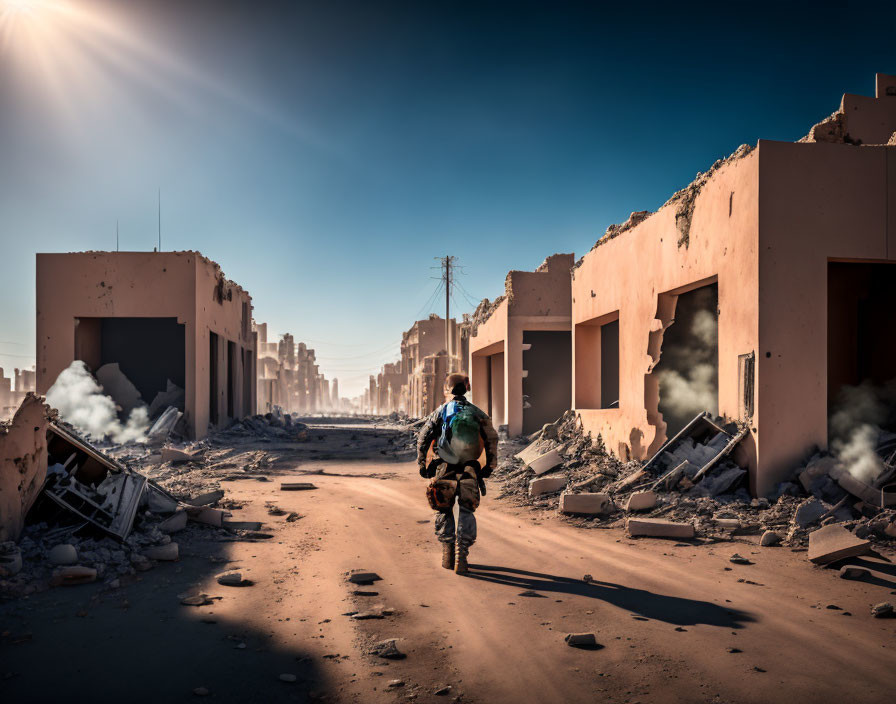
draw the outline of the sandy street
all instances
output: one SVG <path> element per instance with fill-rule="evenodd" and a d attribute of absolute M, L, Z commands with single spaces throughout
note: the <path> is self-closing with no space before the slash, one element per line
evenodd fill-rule
<path fill-rule="evenodd" d="M 296 461 L 293 473 L 281 466 L 270 481 L 245 480 L 223 483 L 228 498 L 246 503 L 233 520 L 262 521 L 273 539 L 250 542 L 191 541 L 181 545 L 181 559 L 123 579 L 119 590 L 96 585 L 54 589 L 0 605 L 0 701 L 174 702 L 199 700 L 195 688 L 206 688 L 209 701 L 440 702 L 778 702 L 882 702 L 893 694 L 896 620 L 871 618 L 870 605 L 893 598 L 896 567 L 880 562 L 873 582 L 839 580 L 836 571 L 813 568 L 803 553 L 784 548 L 760 548 L 753 537 L 706 545 L 628 538 L 619 531 L 577 529 L 552 515 L 513 507 L 489 494 L 478 509 L 479 541 L 471 552 L 471 574 L 464 579 L 440 567 L 432 520 L 414 463 L 379 457 Z M 394 637 L 406 659 L 389 660 L 367 653 L 374 643 Z M 584 651 L 565 645 L 565 634 L 593 631 L 600 647 Z M 216 583 L 215 574 L 236 569 L 254 584 L 231 588 Z M 347 573 L 355 568 L 377 572 L 383 579 L 365 587 L 348 583 Z M 313 481 L 318 490 L 285 492 L 278 487 L 288 480 Z M 215 598 L 210 605 L 181 606 L 181 596 L 198 592 Z M 384 609 L 384 617 L 358 621 L 345 614 Z M 302 516 L 298 521 L 269 515 L 270 504 Z M 734 551 L 752 559 L 753 565 L 730 564 Z M 279 675 L 295 675 L 296 682 L 282 682 Z M 338 445 L 340 430 L 327 437 Z"/>

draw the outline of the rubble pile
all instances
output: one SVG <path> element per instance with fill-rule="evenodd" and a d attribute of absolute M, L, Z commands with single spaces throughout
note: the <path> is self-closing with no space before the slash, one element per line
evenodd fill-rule
<path fill-rule="evenodd" d="M 829 455 L 817 454 L 795 472 L 794 480 L 782 482 L 771 497 L 752 498 L 747 488 L 747 472 L 734 461 L 735 451 L 748 429 L 700 414 L 646 462 L 635 461 L 623 462 L 606 451 L 600 436 L 595 440 L 583 433 L 577 416 L 570 410 L 554 424 L 548 424 L 531 436 L 502 443 L 499 466 L 492 478 L 501 482 L 501 496 L 541 509 L 556 509 L 582 527 L 628 527 L 630 534 L 682 537 L 686 533 L 710 539 L 728 539 L 735 535 L 759 535 L 761 545 L 806 546 L 819 528 L 835 524 L 862 541 L 889 547 L 896 536 L 896 443 L 886 436 L 879 449 L 886 469 L 871 485 L 854 478 L 839 460 Z"/>
<path fill-rule="evenodd" d="M 282 411 L 279 406 L 275 406 L 273 412 L 247 417 L 235 422 L 226 429 L 214 434 L 218 444 L 227 445 L 237 442 L 262 441 L 304 441 L 308 439 L 307 425 L 295 420 L 292 415 Z"/>

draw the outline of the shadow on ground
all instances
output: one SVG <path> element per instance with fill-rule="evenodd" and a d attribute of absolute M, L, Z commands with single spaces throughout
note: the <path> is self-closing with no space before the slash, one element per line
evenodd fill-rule
<path fill-rule="evenodd" d="M 181 594 L 197 592 L 195 584 L 226 569 L 227 544 L 193 540 L 178 563 L 159 563 L 151 571 L 121 578 L 122 588 L 112 590 L 99 584 L 58 588 L 0 604 L 0 701 L 20 704 L 55 701 L 104 703 L 191 702 L 201 699 L 192 692 L 200 686 L 208 690 L 207 701 L 225 702 L 309 701 L 309 692 L 326 692 L 327 684 L 317 664 L 301 648 L 283 649 L 272 646 L 269 634 L 246 627 L 238 621 L 226 621 L 215 616 L 215 606 L 192 607 L 181 604 Z M 216 585 L 210 595 L 231 598 L 226 587 Z M 281 682 L 280 674 L 296 674 L 296 683 Z"/>
<path fill-rule="evenodd" d="M 470 564 L 469 577 L 538 593 L 529 596 L 537 597 L 541 592 L 565 594 L 600 600 L 606 602 L 644 618 L 661 621 L 679 626 L 703 624 L 734 629 L 743 628 L 745 624 L 755 620 L 751 615 L 742 611 L 723 607 L 713 603 L 653 593 L 649 591 L 601 581 L 584 582 L 583 580 L 498 566 Z"/>

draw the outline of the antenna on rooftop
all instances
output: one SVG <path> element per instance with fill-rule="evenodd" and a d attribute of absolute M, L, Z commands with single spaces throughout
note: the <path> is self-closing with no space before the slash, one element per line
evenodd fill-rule
<path fill-rule="evenodd" d="M 161 215 L 160 192 L 160 187 L 158 190 L 158 251 L 161 251 Z"/>

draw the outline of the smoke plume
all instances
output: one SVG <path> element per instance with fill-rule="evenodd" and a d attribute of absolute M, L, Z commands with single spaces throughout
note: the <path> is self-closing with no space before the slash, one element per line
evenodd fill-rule
<path fill-rule="evenodd" d="M 133 408 L 124 426 L 118 419 L 116 404 L 111 397 L 103 394 L 103 389 L 89 372 L 84 362 L 76 359 L 67 369 L 62 371 L 47 393 L 47 403 L 58 410 L 60 417 L 80 431 L 91 440 L 100 441 L 108 438 L 117 443 L 143 442 L 149 426 L 148 412 L 145 406 Z"/>
<path fill-rule="evenodd" d="M 883 434 L 887 433 L 883 428 L 893 426 L 896 403 L 896 379 L 882 386 L 875 386 L 867 380 L 856 386 L 844 385 L 839 392 L 837 401 L 829 418 L 830 449 L 844 464 L 854 477 L 870 484 L 880 475 L 884 468 L 883 460 L 876 451 Z"/>
<path fill-rule="evenodd" d="M 668 327 L 664 335 L 660 361 L 655 370 L 659 384 L 659 409 L 667 425 L 666 434 L 670 436 L 682 428 L 695 416 L 706 411 L 716 415 L 718 408 L 718 373 L 717 360 L 718 352 L 717 286 L 711 285 L 680 295 L 677 302 L 674 323 Z"/>

